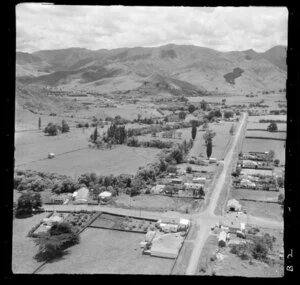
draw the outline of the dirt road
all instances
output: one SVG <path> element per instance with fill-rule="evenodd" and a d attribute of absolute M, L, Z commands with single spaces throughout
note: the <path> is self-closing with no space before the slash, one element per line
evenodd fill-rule
<path fill-rule="evenodd" d="M 220 217 L 215 216 L 214 212 L 227 175 L 231 175 L 231 170 L 229 167 L 233 158 L 233 156 L 237 151 L 236 149 L 237 143 L 243 134 L 242 130 L 247 122 L 247 114 L 244 113 L 238 128 L 234 139 L 230 149 L 227 154 L 224 160 L 224 166 L 211 196 L 209 204 L 205 210 L 197 215 L 196 221 L 200 227 L 197 237 L 195 241 L 195 245 L 186 271 L 186 275 L 193 275 L 196 273 L 197 267 L 202 250 L 206 240 L 210 233 L 210 229 L 215 223 L 219 221 Z"/>

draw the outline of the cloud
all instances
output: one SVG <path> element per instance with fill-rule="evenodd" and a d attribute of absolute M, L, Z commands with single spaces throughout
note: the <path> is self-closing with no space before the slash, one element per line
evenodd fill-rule
<path fill-rule="evenodd" d="M 169 43 L 188 44 L 203 46 L 225 51 L 236 50 L 254 49 L 258 51 L 264 51 L 276 45 L 287 45 L 287 26 L 288 10 L 283 7 L 164 7 L 135 7 L 113 6 L 66 6 L 34 4 L 19 4 L 16 8 L 17 50 L 31 52 L 43 49 L 58 49 L 72 47 L 83 47 L 95 50 L 105 48 L 109 49 L 113 48 L 143 46 L 157 46 Z"/>

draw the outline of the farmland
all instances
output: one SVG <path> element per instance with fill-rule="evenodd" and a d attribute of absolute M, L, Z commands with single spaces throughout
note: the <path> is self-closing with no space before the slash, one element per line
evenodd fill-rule
<path fill-rule="evenodd" d="M 138 167 L 143 166 L 150 161 L 159 153 L 159 149 L 147 148 L 132 148 L 125 146 L 117 146 L 110 150 L 102 150 L 88 149 L 88 148 L 65 154 L 58 156 L 54 159 L 47 159 L 26 164 L 17 168 L 22 169 L 29 169 L 50 172 L 57 172 L 63 174 L 69 175 L 73 177 L 77 177 L 85 172 L 93 172 L 104 175 L 114 174 L 116 175 L 125 173 L 128 174 L 133 174 L 137 171 Z M 40 156 L 42 156 L 43 151 L 40 151 Z M 59 143 L 63 144 L 63 140 Z"/>
<path fill-rule="evenodd" d="M 249 130 L 247 130 L 246 135 L 248 137 L 259 137 L 273 139 L 278 139 L 285 140 L 286 138 L 286 132 L 272 132 L 256 130 L 255 131 Z"/>
<path fill-rule="evenodd" d="M 44 274 L 58 274 L 62 273 L 67 274 L 148 274 L 168 275 L 175 260 L 168 259 L 154 258 L 143 254 L 139 244 L 143 239 L 143 234 L 132 233 L 110 230 L 87 228 L 81 235 L 81 241 L 80 245 L 76 245 L 69 249 L 69 254 L 59 261 L 47 264 L 39 273 Z"/>
<path fill-rule="evenodd" d="M 238 199 L 236 200 L 245 199 L 255 200 L 266 201 L 272 201 L 277 202 L 279 193 L 275 191 L 260 191 L 254 190 L 236 189 L 232 189 L 231 194 L 231 198 Z"/>

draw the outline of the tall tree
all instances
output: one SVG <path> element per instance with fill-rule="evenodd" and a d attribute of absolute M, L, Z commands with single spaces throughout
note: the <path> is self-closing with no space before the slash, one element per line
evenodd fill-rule
<path fill-rule="evenodd" d="M 229 131 L 230 135 L 233 136 L 234 132 L 234 126 L 233 123 Z"/>
<path fill-rule="evenodd" d="M 196 124 L 193 124 L 191 131 L 192 139 L 194 140 L 196 136 L 197 132 L 197 129 Z"/>
<path fill-rule="evenodd" d="M 93 142 L 95 143 L 98 137 L 98 133 L 97 126 L 94 131 L 93 138 Z"/>
<path fill-rule="evenodd" d="M 203 99 L 200 103 L 200 108 L 205 111 L 207 108 L 207 102 L 204 100 Z"/>
<path fill-rule="evenodd" d="M 41 117 L 39 117 L 38 122 L 38 127 L 40 131 L 41 128 Z"/>
<path fill-rule="evenodd" d="M 69 128 L 70 129 L 68 124 L 67 124 L 65 120 L 62 120 L 62 133 L 63 133 L 69 132 Z"/>
<path fill-rule="evenodd" d="M 196 109 L 196 107 L 195 106 L 191 104 L 192 105 L 189 105 L 188 109 L 189 113 L 193 113 Z"/>
<path fill-rule="evenodd" d="M 209 159 L 212 153 L 212 140 L 210 139 L 207 143 L 207 147 L 206 151 L 208 159 Z"/>

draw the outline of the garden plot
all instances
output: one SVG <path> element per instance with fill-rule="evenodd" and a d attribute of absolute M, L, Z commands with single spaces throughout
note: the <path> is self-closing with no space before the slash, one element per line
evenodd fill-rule
<path fill-rule="evenodd" d="M 159 153 L 159 149 L 149 148 L 135 148 L 124 146 L 116 146 L 110 150 L 84 149 L 58 156 L 53 159 L 49 159 L 33 162 L 17 168 L 20 169 L 29 169 L 48 172 L 54 172 L 67 175 L 74 177 L 77 177 L 83 173 L 89 172 L 93 172 L 97 174 L 106 175 L 112 174 L 116 175 L 123 174 L 135 174 L 139 167 L 143 166 L 151 161 Z"/>
<path fill-rule="evenodd" d="M 83 212 L 75 213 L 77 212 L 72 212 L 65 218 L 65 222 L 69 223 L 70 224 L 75 228 L 76 232 L 80 232 L 81 231 L 87 226 L 91 223 L 92 220 L 96 218 L 99 214 L 99 212 L 90 213 L 88 212 Z"/>
<path fill-rule="evenodd" d="M 28 231 L 35 226 L 44 218 L 46 218 L 49 213 L 41 213 L 25 219 L 14 219 L 13 222 L 12 247 L 12 269 L 13 273 L 18 274 L 31 274 L 40 264 L 34 258 L 34 256 L 37 252 L 37 248 L 34 243 L 34 239 L 27 237 Z"/>
<path fill-rule="evenodd" d="M 115 231 L 103 229 L 87 228 L 82 232 L 80 244 L 74 246 L 69 249 L 69 254 L 58 261 L 51 263 L 47 263 L 43 269 L 38 273 L 45 274 L 127 274 L 149 274 L 168 275 L 174 263 L 174 260 L 161 258 L 154 258 L 147 255 L 143 255 L 140 246 L 140 242 L 144 240 L 144 234 L 131 233 L 122 231 Z"/>
<path fill-rule="evenodd" d="M 103 213 L 89 226 L 91 227 L 104 228 L 118 230 L 132 231 L 136 232 L 145 233 L 150 230 L 155 230 L 155 225 L 156 221 L 153 221 L 135 218 L 131 217 L 127 217 Z"/>
<path fill-rule="evenodd" d="M 286 132 L 270 132 L 265 130 L 260 131 L 256 130 L 252 131 L 253 130 L 247 130 L 245 136 L 248 137 L 256 137 L 263 138 L 274 139 L 278 139 L 285 140 L 286 138 Z"/>
<path fill-rule="evenodd" d="M 248 138 L 243 140 L 242 152 L 246 153 L 251 152 L 263 152 L 271 150 L 274 150 L 275 154 L 275 159 L 279 159 L 280 160 L 280 164 L 285 164 L 285 141 L 274 140 L 256 139 L 252 139 Z"/>

